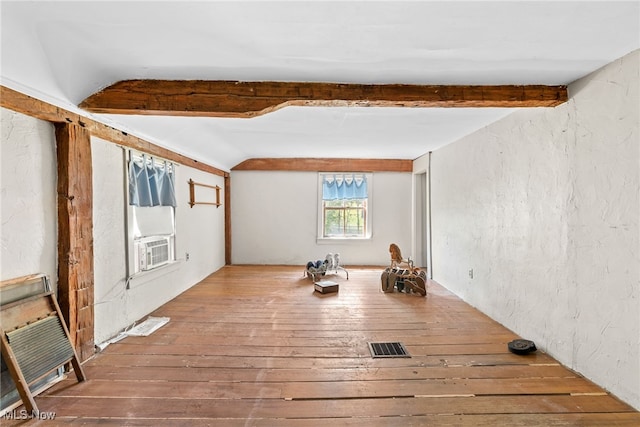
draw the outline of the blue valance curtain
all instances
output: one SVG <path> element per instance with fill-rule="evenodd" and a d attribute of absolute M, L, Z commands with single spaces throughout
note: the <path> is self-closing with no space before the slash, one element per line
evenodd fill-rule
<path fill-rule="evenodd" d="M 356 199 L 366 199 L 368 196 L 367 183 L 366 176 L 362 174 L 336 174 L 332 175 L 324 175 L 322 182 L 322 196 L 323 200 L 336 200 L 345 199 L 349 200 Z"/>
<path fill-rule="evenodd" d="M 175 190 L 174 183 L 174 164 L 166 161 L 157 162 L 152 158 L 143 155 L 139 157 L 132 155 L 129 164 L 129 204 L 135 206 L 143 207 L 164 206 L 176 206 Z"/>

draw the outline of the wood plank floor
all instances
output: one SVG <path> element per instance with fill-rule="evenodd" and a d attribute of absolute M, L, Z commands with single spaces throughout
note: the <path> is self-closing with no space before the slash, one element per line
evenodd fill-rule
<path fill-rule="evenodd" d="M 148 337 L 130 337 L 111 345 L 84 365 L 89 380 L 79 384 L 71 377 L 35 398 L 42 412 L 56 412 L 55 424 L 103 425 L 278 426 L 530 426 L 576 425 L 585 426 L 640 426 L 639 413 L 540 351 L 527 357 L 508 353 L 507 342 L 518 337 L 431 281 L 426 298 L 401 293 L 385 294 L 380 291 L 380 269 L 350 269 L 349 281 L 342 275 L 326 277 L 341 283 L 338 294 L 315 294 L 310 280 L 302 277 L 301 267 L 227 266 L 151 314 L 171 318 L 169 323 Z M 370 341 L 401 341 L 412 358 L 372 359 L 367 345 Z M 38 421 L 34 424 L 51 425 L 51 421 Z"/>

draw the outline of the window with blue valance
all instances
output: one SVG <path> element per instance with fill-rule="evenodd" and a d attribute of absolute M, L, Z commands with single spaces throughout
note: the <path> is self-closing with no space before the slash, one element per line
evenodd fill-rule
<path fill-rule="evenodd" d="M 165 161 L 158 161 L 145 155 L 131 157 L 129 164 L 129 204 L 133 206 L 143 207 L 166 206 L 176 207 L 176 203 L 174 179 L 174 167 L 173 163 Z"/>
<path fill-rule="evenodd" d="M 318 235 L 320 239 L 366 239 L 371 237 L 371 216 L 369 211 L 371 184 L 371 174 L 350 172 L 352 173 L 319 173 L 319 196 Z"/>
<path fill-rule="evenodd" d="M 127 277 L 131 278 L 150 270 L 169 265 L 175 261 L 175 237 L 176 233 L 175 222 L 176 209 L 175 176 L 177 164 L 161 159 L 156 159 L 146 154 L 129 151 L 126 171 L 128 183 L 129 204 L 126 216 L 127 242 Z"/>
<path fill-rule="evenodd" d="M 345 200 L 364 199 L 368 198 L 367 180 L 365 175 L 361 174 L 328 174 L 323 176 L 322 187 L 322 199 L 326 201 L 335 200 Z"/>

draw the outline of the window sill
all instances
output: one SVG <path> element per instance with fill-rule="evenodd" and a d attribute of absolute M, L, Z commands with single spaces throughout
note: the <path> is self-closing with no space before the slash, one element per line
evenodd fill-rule
<path fill-rule="evenodd" d="M 371 241 L 373 239 L 370 237 L 353 237 L 349 238 L 343 237 L 335 237 L 333 238 L 317 238 L 316 240 L 317 244 L 334 244 L 339 243 L 337 244 L 352 243 L 362 243 Z"/>
<path fill-rule="evenodd" d="M 177 260 L 151 270 L 139 272 L 132 275 L 128 278 L 127 289 L 132 289 L 172 272 L 177 271 L 181 265 L 183 261 Z"/>

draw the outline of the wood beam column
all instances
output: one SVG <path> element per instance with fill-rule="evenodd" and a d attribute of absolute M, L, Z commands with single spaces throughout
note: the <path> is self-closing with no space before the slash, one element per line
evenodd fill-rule
<path fill-rule="evenodd" d="M 58 298 L 60 307 L 67 323 L 72 343 L 81 361 L 88 359 L 94 352 L 94 268 L 93 245 L 93 217 L 92 166 L 90 133 L 86 128 L 74 124 L 56 123 L 55 128 L 57 147 L 58 181 L 57 187 L 58 223 Z"/>

